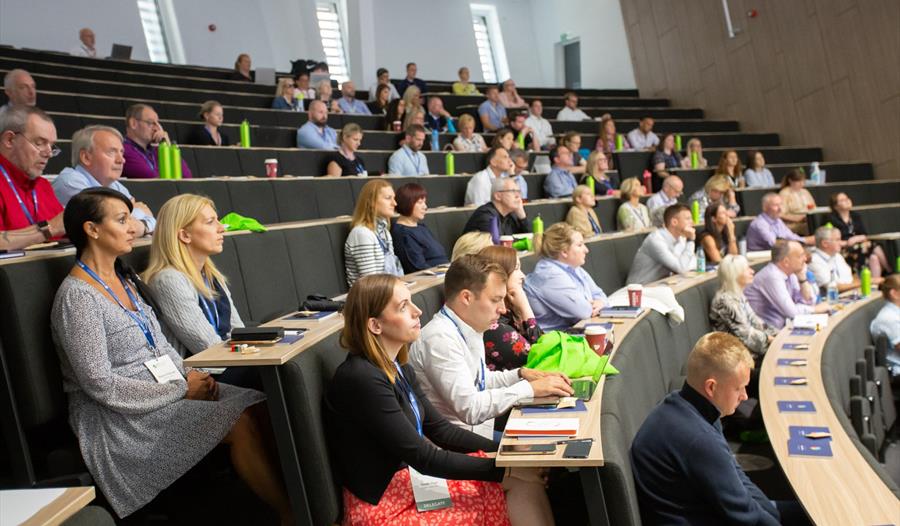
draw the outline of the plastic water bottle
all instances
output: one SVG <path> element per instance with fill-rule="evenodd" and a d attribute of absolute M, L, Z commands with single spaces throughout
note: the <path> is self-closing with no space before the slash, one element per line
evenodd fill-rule
<path fill-rule="evenodd" d="M 861 288 L 861 292 L 864 297 L 868 297 L 871 293 L 871 282 L 872 278 L 870 269 L 865 265 L 860 272 Z"/>
<path fill-rule="evenodd" d="M 706 273 L 706 258 L 704 249 L 701 247 L 697 249 L 697 254 L 696 258 L 697 264 L 696 271 L 699 273 Z"/>
<path fill-rule="evenodd" d="M 646 193 L 648 195 L 652 194 L 652 185 L 651 181 L 652 175 L 649 170 L 644 170 L 642 175 L 643 183 L 645 187 Z"/>
<path fill-rule="evenodd" d="M 815 161 L 811 163 L 810 172 L 810 183 L 816 185 L 820 184 L 820 172 L 819 163 Z"/>
<path fill-rule="evenodd" d="M 699 156 L 698 152 L 694 151 L 690 153 L 691 168 L 694 169 L 698 169 L 699 167 Z"/>
<path fill-rule="evenodd" d="M 819 287 L 815 279 L 813 272 L 807 268 L 806 274 L 807 280 L 809 284 L 814 292 L 815 297 L 814 298 L 814 304 L 818 304 L 820 300 L 820 292 Z"/>
<path fill-rule="evenodd" d="M 447 120 L 447 132 L 450 133 L 457 133 L 457 130 L 452 117 L 448 117 Z"/>
<path fill-rule="evenodd" d="M 838 297 L 839 293 L 837 283 L 837 278 L 834 271 L 832 271 L 830 280 L 828 284 L 826 289 L 827 293 L 827 298 L 829 303 L 835 303 L 838 301 Z"/>
<path fill-rule="evenodd" d="M 691 203 L 691 210 L 692 220 L 693 224 L 698 224 L 700 221 L 700 206 L 699 201 L 695 200 Z"/>
<path fill-rule="evenodd" d="M 250 125 L 248 120 L 244 119 L 240 125 L 240 141 L 241 147 L 245 148 L 249 148 L 251 146 L 250 141 Z"/>
<path fill-rule="evenodd" d="M 455 175 L 455 160 L 454 155 L 452 151 L 448 151 L 445 156 L 445 170 L 447 175 Z"/>
<path fill-rule="evenodd" d="M 675 150 L 679 152 L 682 150 L 682 138 L 681 134 L 676 134 L 674 138 L 675 144 Z"/>
<path fill-rule="evenodd" d="M 532 222 L 533 244 L 533 248 L 535 252 L 540 252 L 542 245 L 542 238 L 544 230 L 544 223 L 540 214 L 538 214 Z"/>
<path fill-rule="evenodd" d="M 440 151 L 439 135 L 439 131 L 437 129 L 433 129 L 431 135 L 431 151 Z"/>
<path fill-rule="evenodd" d="M 616 137 L 616 150 L 617 152 L 621 152 L 623 150 L 624 146 L 624 142 L 623 135 L 621 134 L 617 134 Z"/>

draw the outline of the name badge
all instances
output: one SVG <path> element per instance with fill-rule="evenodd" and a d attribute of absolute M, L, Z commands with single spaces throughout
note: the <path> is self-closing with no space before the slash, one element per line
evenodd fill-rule
<path fill-rule="evenodd" d="M 422 512 L 452 507 L 452 501 L 450 497 L 448 485 L 446 480 L 441 478 L 424 475 L 409 467 L 409 472 L 416 505 L 417 511 Z"/>
<path fill-rule="evenodd" d="M 184 379 L 181 373 L 175 365 L 170 356 L 163 355 L 159 357 L 143 363 L 149 370 L 157 382 L 161 384 Z"/>

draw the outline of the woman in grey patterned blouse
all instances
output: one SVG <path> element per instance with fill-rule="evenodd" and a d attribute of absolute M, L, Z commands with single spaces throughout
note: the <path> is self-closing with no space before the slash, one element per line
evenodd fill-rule
<path fill-rule="evenodd" d="M 122 518 L 136 511 L 189 470 L 219 443 L 230 444 L 232 462 L 237 472 L 258 495 L 279 512 L 283 523 L 289 522 L 290 510 L 275 458 L 268 452 L 275 450 L 265 440 L 261 421 L 265 418 L 262 393 L 215 382 L 208 374 L 186 368 L 176 350 L 166 341 L 151 307 L 138 296 L 133 282 L 127 281 L 118 257 L 131 251 L 135 234 L 130 215 L 132 203 L 120 193 L 103 187 L 85 190 L 70 200 L 63 217 L 67 232 L 76 249 L 77 264 L 57 291 L 52 312 L 53 337 L 60 357 L 64 386 L 69 398 L 69 421 L 75 433 L 86 465 L 115 512 Z"/>
<path fill-rule="evenodd" d="M 757 362 L 761 360 L 776 332 L 773 328 L 766 326 L 751 308 L 743 293 L 743 289 L 752 282 L 754 272 L 745 257 L 738 255 L 727 255 L 722 260 L 718 269 L 720 287 L 710 304 L 709 315 L 712 330 L 729 333 L 739 338 L 752 353 Z"/>

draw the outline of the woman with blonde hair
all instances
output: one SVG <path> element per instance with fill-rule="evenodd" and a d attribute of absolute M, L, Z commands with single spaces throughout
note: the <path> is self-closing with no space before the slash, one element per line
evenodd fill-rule
<path fill-rule="evenodd" d="M 190 134 L 184 142 L 185 144 L 215 146 L 229 146 L 231 142 L 227 134 L 223 133 L 220 129 L 224 121 L 224 108 L 218 101 L 212 100 L 208 100 L 202 104 L 198 113 L 198 116 L 202 121 L 204 125 L 193 128 Z"/>
<path fill-rule="evenodd" d="M 602 233 L 602 229 L 598 218 L 594 210 L 596 203 L 596 197 L 589 187 L 582 185 L 578 185 L 574 190 L 572 196 L 573 203 L 566 216 L 566 222 L 578 231 L 585 237 L 592 237 Z"/>
<path fill-rule="evenodd" d="M 296 98 L 294 93 L 295 83 L 290 77 L 283 77 L 278 80 L 275 92 L 275 97 L 271 105 L 271 109 L 298 111 L 302 111 L 302 99 Z"/>
<path fill-rule="evenodd" d="M 594 193 L 597 195 L 612 195 L 618 197 L 620 193 L 615 187 L 615 183 L 608 177 L 607 173 L 610 169 L 610 158 L 612 157 L 601 151 L 595 150 L 589 154 L 584 174 L 581 179 L 581 185 L 587 185 L 588 178 L 594 178 Z"/>
<path fill-rule="evenodd" d="M 652 225 L 648 208 L 640 202 L 640 198 L 645 194 L 645 189 L 642 183 L 636 178 L 632 177 L 627 179 L 621 184 L 620 195 L 622 202 L 617 212 L 617 222 L 620 231 L 635 231 L 651 227 Z"/>
<path fill-rule="evenodd" d="M 478 254 L 482 249 L 493 245 L 491 234 L 487 232 L 479 231 L 473 231 L 464 234 L 458 238 L 453 247 L 451 254 L 451 262 L 467 254 Z"/>
<path fill-rule="evenodd" d="M 806 176 L 800 169 L 791 169 L 782 179 L 779 193 L 783 201 L 783 207 L 781 218 L 791 231 L 802 236 L 810 235 L 807 219 L 807 213 L 816 206 L 814 198 L 805 186 Z"/>
<path fill-rule="evenodd" d="M 405 275 L 400 262 L 395 254 L 390 229 L 390 221 L 394 214 L 396 206 L 395 193 L 390 183 L 382 179 L 375 179 L 364 185 L 360 192 L 350 224 L 351 229 L 344 246 L 344 252 L 347 282 L 350 287 L 361 277 L 370 274 L 383 273 L 399 276 Z"/>
<path fill-rule="evenodd" d="M 409 86 L 403 94 L 402 99 L 405 103 L 406 112 L 411 113 L 415 109 L 420 109 L 424 112 L 424 108 L 421 99 L 421 92 L 419 88 L 415 86 Z"/>
<path fill-rule="evenodd" d="M 360 147 L 364 132 L 359 124 L 351 122 L 346 124 L 339 132 L 337 138 L 339 146 L 337 150 L 331 152 L 324 158 L 325 174 L 330 177 L 349 176 L 368 176 L 364 161 L 357 153 Z"/>
<path fill-rule="evenodd" d="M 459 131 L 452 143 L 453 151 L 464 152 L 486 152 L 488 148 L 483 137 L 479 134 L 474 133 L 475 127 L 475 120 L 470 114 L 462 114 L 459 118 Z"/>
<path fill-rule="evenodd" d="M 712 330 L 734 335 L 749 349 L 758 363 L 764 354 L 777 331 L 764 323 L 751 308 L 743 291 L 753 281 L 754 271 L 744 256 L 729 254 L 724 257 L 718 266 L 718 275 L 720 282 L 720 287 L 710 304 L 709 315 Z"/>
<path fill-rule="evenodd" d="M 687 142 L 685 154 L 681 161 L 681 167 L 685 169 L 691 169 L 691 154 L 696 152 L 698 160 L 697 169 L 706 169 L 708 166 L 708 160 L 703 156 L 702 141 L 698 138 L 694 137 Z"/>

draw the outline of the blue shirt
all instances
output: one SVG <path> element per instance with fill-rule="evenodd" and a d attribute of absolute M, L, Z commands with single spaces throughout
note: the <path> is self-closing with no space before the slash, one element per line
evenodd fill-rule
<path fill-rule="evenodd" d="M 753 277 L 752 283 L 744 290 L 744 294 L 753 310 L 767 325 L 780 329 L 784 327 L 787 319 L 791 319 L 800 314 L 807 314 L 812 313 L 814 309 L 803 296 L 799 280 L 795 274 L 787 275 L 774 263 L 769 263 Z"/>
<path fill-rule="evenodd" d="M 495 128 L 501 128 L 503 125 L 502 119 L 507 118 L 507 110 L 498 102 L 496 105 L 492 104 L 490 100 L 487 100 L 478 106 L 478 116 L 487 115 L 489 119 L 489 123 Z"/>
<path fill-rule="evenodd" d="M 575 177 L 568 171 L 557 167 L 553 167 L 545 179 L 543 184 L 546 195 L 553 198 L 566 197 L 571 196 L 577 184 Z"/>
<path fill-rule="evenodd" d="M 581 267 L 576 268 L 560 262 L 546 258 L 541 258 L 533 270 L 525 279 L 524 290 L 540 327 L 545 331 L 569 328 L 581 320 L 590 318 L 593 310 L 592 302 L 597 299 L 606 300 L 606 294 L 596 284 L 589 274 Z"/>
<path fill-rule="evenodd" d="M 772 187 L 776 186 L 773 175 L 769 169 L 764 167 L 760 172 L 749 168 L 746 169 L 744 173 L 745 180 L 748 187 Z"/>
<path fill-rule="evenodd" d="M 361 114 L 370 115 L 371 111 L 365 103 L 356 99 L 348 99 L 343 97 L 338 100 L 338 105 L 343 113 L 348 114 Z"/>
<path fill-rule="evenodd" d="M 511 176 L 513 180 L 517 182 L 521 192 L 522 199 L 528 199 L 528 185 L 527 181 L 524 176 L 525 175 L 520 174 L 520 175 Z"/>
<path fill-rule="evenodd" d="M 84 189 L 103 186 L 80 164 L 73 168 L 64 168 L 51 184 L 58 201 L 65 207 L 69 200 Z M 145 222 L 148 232 L 154 231 L 156 226 L 156 218 L 135 207 L 131 215 L 137 220 Z M 114 181 L 107 187 L 122 193 L 130 200 L 134 199 L 126 187 L 118 181 Z"/>
<path fill-rule="evenodd" d="M 326 125 L 321 129 L 313 123 L 308 121 L 297 130 L 297 144 L 299 148 L 334 150 L 338 149 L 336 131 L 332 128 Z"/>
<path fill-rule="evenodd" d="M 897 349 L 900 344 L 900 306 L 890 302 L 886 302 L 875 318 L 871 321 L 870 330 L 873 340 L 876 340 L 882 336 L 886 337 L 890 346 L 887 355 L 887 359 L 888 365 L 894 375 L 900 374 L 900 350 Z"/>
<path fill-rule="evenodd" d="M 426 157 L 421 151 L 414 152 L 407 146 L 403 146 L 392 154 L 388 162 L 388 173 L 394 175 L 414 176 L 421 175 L 428 175 L 429 169 Z"/>

